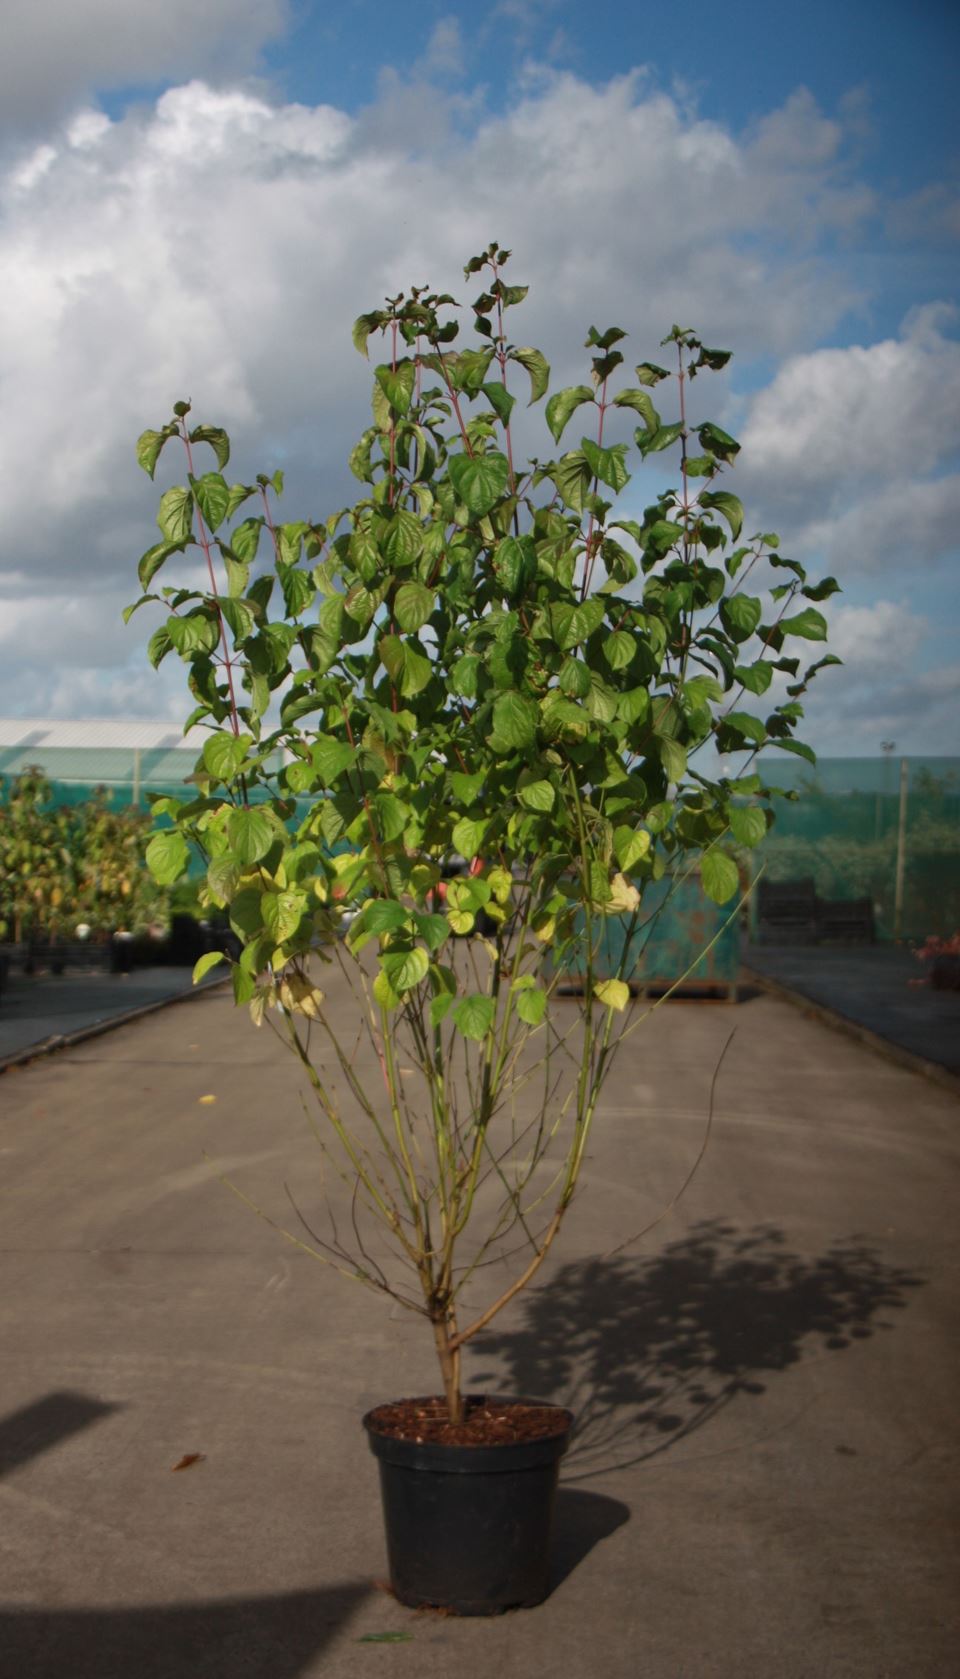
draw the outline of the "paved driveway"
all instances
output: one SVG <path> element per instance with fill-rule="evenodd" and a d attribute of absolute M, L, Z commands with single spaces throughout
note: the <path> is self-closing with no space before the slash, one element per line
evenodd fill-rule
<path fill-rule="evenodd" d="M 939 1679 L 956 1666 L 958 1309 L 956 1201 L 960 1108 L 955 1097 L 766 996 L 737 1006 L 670 1002 L 632 1039 L 605 1090 L 584 1191 L 542 1287 L 504 1313 L 468 1360 L 468 1381 L 573 1402 L 583 1426 L 564 1468 L 553 1596 L 540 1609 L 484 1623 L 413 1615 L 375 1585 L 384 1568 L 375 1469 L 358 1425 L 362 1410 L 380 1398 L 436 1390 L 432 1351 L 422 1324 L 295 1250 L 217 1181 L 226 1174 L 270 1217 L 298 1225 L 284 1183 L 309 1225 L 322 1227 L 325 1190 L 348 1227 L 349 1208 L 305 1121 L 295 1067 L 269 1030 L 255 1032 L 220 991 L 0 1077 L 0 1470 L 0 1676 L 4 1679 L 351 1679 L 363 1674 L 632 1679 Z M 619 1241 L 652 1222 L 676 1193 L 701 1147 L 713 1070 L 734 1026 L 717 1084 L 711 1143 L 680 1204 L 640 1242 L 606 1259 Z M 357 1642 L 368 1633 L 411 1633 L 389 1647 Z"/>

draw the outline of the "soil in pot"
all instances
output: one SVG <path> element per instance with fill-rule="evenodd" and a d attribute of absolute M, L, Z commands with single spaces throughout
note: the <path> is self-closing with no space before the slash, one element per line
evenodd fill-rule
<path fill-rule="evenodd" d="M 529 1400 L 467 1396 L 463 1423 L 451 1426 L 443 1397 L 417 1398 L 381 1405 L 364 1418 L 369 1444 L 379 1463 L 392 1590 L 401 1602 L 413 1607 L 441 1607 L 463 1615 L 495 1614 L 509 1608 L 534 1606 L 546 1597 L 549 1584 L 549 1543 L 559 1464 L 573 1420 L 570 1411 Z"/>

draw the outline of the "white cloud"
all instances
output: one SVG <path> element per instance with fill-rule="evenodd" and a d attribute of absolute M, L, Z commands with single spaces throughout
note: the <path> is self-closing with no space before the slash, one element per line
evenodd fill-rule
<path fill-rule="evenodd" d="M 847 575 L 896 566 L 911 571 L 925 567 L 955 549 L 960 509 L 960 475 L 951 469 L 960 435 L 960 342 L 947 335 L 956 315 L 948 304 L 932 304 L 910 312 L 898 337 L 872 344 L 820 350 L 789 358 L 750 405 L 746 424 L 740 428 L 744 465 L 739 477 L 743 492 L 789 543 Z"/>
<path fill-rule="evenodd" d="M 260 47 L 283 31 L 289 12 L 288 0 L 190 0 L 45 0 L 3 0 L 3 49 L 0 59 L 0 125 L 29 130 L 62 114 L 95 91 L 137 84 L 156 85 L 167 78 L 203 74 L 214 78 L 235 77 L 254 68 Z"/>
<path fill-rule="evenodd" d="M 795 512 L 807 522 L 853 516 L 867 463 L 893 459 L 888 431 L 896 425 L 927 465 L 952 414 L 942 359 L 952 353 L 940 318 L 918 315 L 899 340 L 850 352 L 795 353 L 833 330 L 852 294 L 815 245 L 846 203 L 860 215 L 869 201 L 837 176 L 843 134 L 803 95 L 741 140 L 630 74 L 601 88 L 543 69 L 529 75 L 526 96 L 503 116 L 483 116 L 475 100 L 393 80 L 378 108 L 355 119 L 327 106 L 277 105 L 248 89 L 190 81 L 117 122 L 85 109 L 13 161 L 0 184 L 0 254 L 6 305 L 0 331 L 0 575 L 7 575 L 0 710 L 38 709 L 33 686 L 65 706 L 94 668 L 96 691 L 126 706 L 141 619 L 125 632 L 115 614 L 135 594 L 134 561 L 151 540 L 156 493 L 133 465 L 134 437 L 167 419 L 174 398 L 192 397 L 196 418 L 227 425 L 234 436 L 236 474 L 287 468 L 289 517 L 325 514 L 351 491 L 344 460 L 367 415 L 369 378 L 348 341 L 352 317 L 401 285 L 431 282 L 471 297 L 458 281 L 462 261 L 494 235 L 515 249 L 513 279 L 532 284 L 521 337 L 545 348 L 560 384 L 582 377 L 584 328 L 592 321 L 629 328 L 628 353 L 649 357 L 674 319 L 701 326 L 708 339 L 760 357 L 791 357 L 751 408 L 744 453 L 765 496 L 798 485 Z M 416 76 L 456 65 L 457 32 L 442 24 Z M 815 402 L 827 417 L 829 444 L 808 417 Z M 427 126 L 409 135 L 405 112 L 412 101 Z M 143 667 L 147 712 L 158 681 Z M 68 632 L 63 647 L 48 627 L 60 616 Z M 938 372 L 926 402 L 912 390 Z M 51 663 L 76 675 L 53 686 Z"/>

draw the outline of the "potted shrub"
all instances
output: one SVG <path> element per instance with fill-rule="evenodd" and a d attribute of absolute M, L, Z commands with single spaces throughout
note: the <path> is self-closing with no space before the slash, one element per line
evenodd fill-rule
<path fill-rule="evenodd" d="M 495 1400 L 463 1394 L 462 1350 L 539 1271 L 576 1192 L 599 1093 L 630 1019 L 628 974 L 595 974 L 592 957 L 608 917 L 625 917 L 624 951 L 641 924 L 647 884 L 698 867 L 707 892 L 737 915 L 737 847 L 757 845 L 771 821 L 772 790 L 750 761 L 767 744 L 813 758 L 794 733 L 805 688 L 827 657 L 808 665 L 787 649 L 826 637 L 818 602 L 837 585 L 814 585 L 768 534 L 741 541 L 742 505 L 721 483 L 739 445 L 713 421 L 688 416 L 691 381 L 729 359 L 677 326 L 664 341 L 671 369 L 646 361 L 624 378 L 623 331 L 589 329 L 587 378 L 546 401 L 546 453 L 520 465 L 513 416 L 520 376 L 531 405 L 547 397 L 550 368 L 540 351 L 514 343 L 506 322 L 527 291 L 503 279 L 508 256 L 495 242 L 465 266 L 481 289 L 471 310 L 476 342 L 460 350 L 453 298 L 419 289 L 393 296 L 354 325 L 355 346 L 385 345 L 373 378 L 372 421 L 349 456 L 360 499 L 320 523 L 278 519 L 281 473 L 228 482 L 229 438 L 178 401 L 169 422 L 140 436 L 137 458 L 151 477 L 168 443 L 186 471 L 159 499 L 160 540 L 139 561 L 140 600 L 163 609 L 147 650 L 154 666 L 176 652 L 196 703 L 187 724 L 209 729 L 189 796 L 154 803 L 169 825 L 150 840 L 146 859 L 160 884 L 173 884 L 197 847 L 206 861 L 205 903 L 228 914 L 242 951 L 231 965 L 234 995 L 258 1023 L 274 1010 L 356 1187 L 357 1251 L 311 1250 L 422 1316 L 440 1364 L 440 1396 L 388 1403 L 363 1419 L 382 1470 L 393 1584 L 400 1599 L 482 1613 L 543 1597 L 552 1488 L 572 1419 L 539 1398 Z M 355 992 L 358 1024 L 375 1048 L 379 1083 L 367 1089 L 329 1022 L 320 966 L 333 958 Z M 675 449 L 675 483 L 635 518 L 616 515 L 629 464 Z M 379 1223 L 396 1251 L 396 1274 L 374 1266 L 362 1245 L 363 1221 Z M 748 759 L 739 776 L 691 768 L 693 753 L 710 744 Z M 578 939 L 583 999 L 558 1004 L 555 975 Z M 204 564 L 205 588 L 156 581 L 194 548 Z M 744 586 L 755 568 L 780 568 L 770 607 Z M 787 686 L 762 717 L 749 707 L 783 672 Z M 672 379 L 677 415 L 662 420 L 652 393 Z M 349 1112 L 332 1095 L 325 1064 L 335 1065 L 353 1103 Z M 582 438 L 560 453 L 560 439 L 576 413 Z M 511 1270 L 478 1267 L 516 1246 Z M 197 979 L 224 957 L 213 951 L 196 963 Z"/>

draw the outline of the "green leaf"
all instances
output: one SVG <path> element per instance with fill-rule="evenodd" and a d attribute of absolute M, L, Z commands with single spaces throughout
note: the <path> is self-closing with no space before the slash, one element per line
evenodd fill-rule
<path fill-rule="evenodd" d="M 429 967 L 428 952 L 419 945 L 406 950 L 388 950 L 381 955 L 381 965 L 393 990 L 399 995 L 414 988 L 426 977 Z"/>
<path fill-rule="evenodd" d="M 582 384 L 557 391 L 548 400 L 545 410 L 545 415 L 549 429 L 555 441 L 559 442 L 562 433 L 575 410 L 584 403 L 595 401 L 593 389 Z"/>
<path fill-rule="evenodd" d="M 381 312 L 376 311 L 359 316 L 354 323 L 352 331 L 352 342 L 359 352 L 367 356 L 367 341 L 372 331 L 384 324 L 384 318 Z"/>
<path fill-rule="evenodd" d="M 744 513 L 741 501 L 733 493 L 722 491 L 702 493 L 699 499 L 701 507 L 714 509 L 722 514 L 729 527 L 732 539 L 736 541 L 742 529 Z"/>
<path fill-rule="evenodd" d="M 190 856 L 188 844 L 182 835 L 175 830 L 165 830 L 153 836 L 146 848 L 146 862 L 155 880 L 162 886 L 173 885 L 186 870 Z"/>
<path fill-rule="evenodd" d="M 592 472 L 586 457 L 582 451 L 571 451 L 561 457 L 551 470 L 550 474 L 561 498 L 567 507 L 576 512 L 582 512 L 592 481 Z"/>
<path fill-rule="evenodd" d="M 157 522 L 164 537 L 171 543 L 181 543 L 191 536 L 192 528 L 193 496 L 189 487 L 176 486 L 167 490 L 160 499 Z"/>
<path fill-rule="evenodd" d="M 508 690 L 498 697 L 494 704 L 493 719 L 495 736 L 507 747 L 522 748 L 534 744 L 539 711 L 534 703 L 514 690 Z"/>
<path fill-rule="evenodd" d="M 730 829 L 733 836 L 739 843 L 752 848 L 765 838 L 767 831 L 767 823 L 764 811 L 756 806 L 732 806 L 728 812 Z"/>
<path fill-rule="evenodd" d="M 413 395 L 415 382 L 415 369 L 412 360 L 406 359 L 398 363 L 395 371 L 388 366 L 378 366 L 375 371 L 376 380 L 394 411 L 403 417 L 408 413 Z"/>
<path fill-rule="evenodd" d="M 616 828 L 614 835 L 614 848 L 617 861 L 623 871 L 630 872 L 637 863 L 649 855 L 651 848 L 651 834 L 645 829 L 635 830 L 625 824 Z"/>
<path fill-rule="evenodd" d="M 195 963 L 192 974 L 192 983 L 196 985 L 219 963 L 228 959 L 223 951 L 209 951 L 202 955 Z"/>
<path fill-rule="evenodd" d="M 406 632 L 415 632 L 429 619 L 435 603 L 434 593 L 423 582 L 411 581 L 404 584 L 398 589 L 394 603 L 394 616 L 399 627 Z"/>
<path fill-rule="evenodd" d="M 356 755 L 354 748 L 347 743 L 331 737 L 321 737 L 312 744 L 311 757 L 325 787 L 333 787 L 343 771 L 354 763 Z"/>
<path fill-rule="evenodd" d="M 769 745 L 801 757 L 812 764 L 816 765 L 816 754 L 810 746 L 798 740 L 778 738 L 770 741 Z"/>
<path fill-rule="evenodd" d="M 549 386 L 550 368 L 541 351 L 532 348 L 523 347 L 511 349 L 508 358 L 514 360 L 524 367 L 530 376 L 531 394 L 528 405 L 532 405 L 544 395 Z"/>
<path fill-rule="evenodd" d="M 519 990 L 516 994 L 516 1011 L 520 1019 L 526 1024 L 534 1027 L 540 1025 L 545 1015 L 548 999 L 545 989 L 533 986 Z"/>
<path fill-rule="evenodd" d="M 638 430 L 634 435 L 639 448 L 644 455 L 663 451 L 674 443 L 682 434 L 684 429 L 681 421 L 660 426 L 654 433 L 643 433 Z"/>
<path fill-rule="evenodd" d="M 506 538 L 500 542 L 495 551 L 493 561 L 495 573 L 506 595 L 513 596 L 536 576 L 537 568 L 536 550 L 532 538 L 528 536 Z"/>
<path fill-rule="evenodd" d="M 152 579 L 172 553 L 184 551 L 186 544 L 182 541 L 164 541 L 153 546 L 144 553 L 138 564 L 138 578 L 143 589 L 147 589 Z"/>
<path fill-rule="evenodd" d="M 587 438 L 582 438 L 581 447 L 596 478 L 618 493 L 630 480 L 630 474 L 626 467 L 625 458 L 627 447 L 625 443 L 616 444 L 609 447 L 601 447 Z"/>
<path fill-rule="evenodd" d="M 612 670 L 624 670 L 632 661 L 636 650 L 633 637 L 625 631 L 616 631 L 603 641 L 602 650 L 603 656 Z"/>
<path fill-rule="evenodd" d="M 138 463 L 147 473 L 149 477 L 153 479 L 157 461 L 164 446 L 172 434 L 168 432 L 161 432 L 146 430 L 139 436 L 136 447 L 136 456 Z"/>
<path fill-rule="evenodd" d="M 505 491 L 509 480 L 509 465 L 506 457 L 497 451 L 482 455 L 456 454 L 450 457 L 448 464 L 449 475 L 457 497 L 471 513 L 481 516 L 489 512 Z"/>
<path fill-rule="evenodd" d="M 726 715 L 721 721 L 721 726 L 725 729 L 735 730 L 741 736 L 761 745 L 767 738 L 767 731 L 762 721 L 750 714 L 734 711 Z"/>
<path fill-rule="evenodd" d="M 535 779 L 519 785 L 517 791 L 518 802 L 526 808 L 538 812 L 548 812 L 553 809 L 556 798 L 555 789 L 548 779 Z"/>
<path fill-rule="evenodd" d="M 260 860 L 270 849 L 276 837 L 276 830 L 270 815 L 256 807 L 235 809 L 227 820 L 227 836 L 232 851 L 242 864 L 251 864 Z"/>
<path fill-rule="evenodd" d="M 160 662 L 173 647 L 167 626 L 166 623 L 154 631 L 147 644 L 147 657 L 154 669 L 158 668 Z"/>
<path fill-rule="evenodd" d="M 711 422 L 706 422 L 697 429 L 697 435 L 703 448 L 724 461 L 731 461 L 740 451 L 740 445 L 734 438 Z"/>
<path fill-rule="evenodd" d="M 738 643 L 745 641 L 753 634 L 761 620 L 762 612 L 762 603 L 758 598 L 736 594 L 721 601 L 720 610 L 721 620 L 729 635 Z"/>
<path fill-rule="evenodd" d="M 203 611 L 197 611 L 181 617 L 172 616 L 167 620 L 166 627 L 172 646 L 185 658 L 189 658 L 195 652 L 214 652 L 219 640 L 219 630 L 216 620 Z"/>
<path fill-rule="evenodd" d="M 823 615 L 814 608 L 810 607 L 791 617 L 781 620 L 778 627 L 786 635 L 791 635 L 814 641 L 822 641 L 827 639 L 827 622 Z"/>
<path fill-rule="evenodd" d="M 306 898 L 302 892 L 289 890 L 277 892 L 269 891 L 262 895 L 261 910 L 265 927 L 276 943 L 282 943 L 291 938 L 297 930 L 306 907 Z"/>
<path fill-rule="evenodd" d="M 261 533 L 265 522 L 263 517 L 249 517 L 233 530 L 230 540 L 230 548 L 241 562 L 251 563 L 256 557 Z"/>
<path fill-rule="evenodd" d="M 218 781 L 229 782 L 236 776 L 246 757 L 248 749 L 252 743 L 252 737 L 248 735 L 237 736 L 224 731 L 212 735 L 204 744 L 202 756 L 205 767 Z"/>
<path fill-rule="evenodd" d="M 482 389 L 490 404 L 504 425 L 509 423 L 512 411 L 516 400 L 509 392 L 503 384 L 495 381 L 483 384 Z"/>
<path fill-rule="evenodd" d="M 653 435 L 660 427 L 660 417 L 645 389 L 628 388 L 620 392 L 614 399 L 614 406 L 629 408 L 640 414 L 649 432 Z"/>
<path fill-rule="evenodd" d="M 650 362 L 643 362 L 636 367 L 635 372 L 637 378 L 641 385 L 648 386 L 654 386 L 665 378 L 670 376 L 668 370 Z"/>
<path fill-rule="evenodd" d="M 734 670 L 734 676 L 748 692 L 758 695 L 765 693 L 771 684 L 774 666 L 766 661 L 760 660 L 749 666 L 736 666 Z"/>
<path fill-rule="evenodd" d="M 230 444 L 227 432 L 222 428 L 205 425 L 201 425 L 194 428 L 190 433 L 190 443 L 207 443 L 214 451 L 217 461 L 218 469 L 222 472 L 228 463 L 230 455 Z"/>
<path fill-rule="evenodd" d="M 671 782 L 678 783 L 685 773 L 687 765 L 687 750 L 676 740 L 667 736 L 656 736 L 655 745 L 666 775 Z"/>
<path fill-rule="evenodd" d="M 193 482 L 193 490 L 195 501 L 208 528 L 212 532 L 216 531 L 226 515 L 230 497 L 230 489 L 222 475 L 217 472 L 210 472 Z"/>
<path fill-rule="evenodd" d="M 469 862 L 479 853 L 483 839 L 489 825 L 488 818 L 476 819 L 465 816 L 456 823 L 452 832 L 453 843 L 457 851 Z"/>
<path fill-rule="evenodd" d="M 217 597 L 222 615 L 237 641 L 242 642 L 256 631 L 258 620 L 254 609 L 248 601 L 241 598 L 229 596 Z"/>
<path fill-rule="evenodd" d="M 452 1012 L 452 1017 L 458 1029 L 465 1037 L 474 1041 L 482 1041 L 493 1026 L 495 1015 L 495 1003 L 491 997 L 480 994 L 470 994 L 457 1003 Z"/>
<path fill-rule="evenodd" d="M 739 889 L 739 874 L 735 861 L 722 851 L 712 847 L 702 858 L 700 868 L 701 880 L 705 892 L 713 901 L 719 904 L 726 903 Z"/>
<path fill-rule="evenodd" d="M 400 692 L 404 698 L 412 698 L 426 688 L 432 678 L 433 668 L 431 661 L 419 648 L 419 643 L 412 642 L 405 645 L 403 671 L 400 683 Z"/>
<path fill-rule="evenodd" d="M 576 699 L 585 698 L 591 687 L 589 667 L 568 654 L 560 669 L 558 679 L 559 685 L 564 694 Z"/>
<path fill-rule="evenodd" d="M 628 1005 L 630 1000 L 630 992 L 628 984 L 618 979 L 612 978 L 594 984 L 594 994 L 598 1001 L 618 1012 L 622 1012 Z"/>
<path fill-rule="evenodd" d="M 371 899 L 365 904 L 355 926 L 363 935 L 378 936 L 398 929 L 406 925 L 409 918 L 409 912 L 400 902 L 390 899 Z M 352 928 L 349 942 L 354 946 L 358 941 Z"/>

